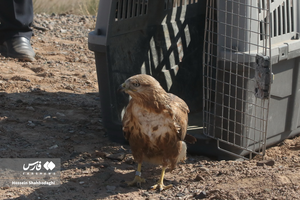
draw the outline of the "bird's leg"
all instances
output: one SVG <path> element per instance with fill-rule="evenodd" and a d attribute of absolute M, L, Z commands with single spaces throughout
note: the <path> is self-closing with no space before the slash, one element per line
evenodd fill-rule
<path fill-rule="evenodd" d="M 174 186 L 171 184 L 167 186 L 166 187 L 163 183 L 165 172 L 166 167 L 162 167 L 161 177 L 160 178 L 158 182 L 156 182 L 158 183 L 154 185 L 150 188 L 154 190 L 158 188 L 159 188 L 160 191 L 168 189 Z"/>
<path fill-rule="evenodd" d="M 138 167 L 136 172 L 135 177 L 133 181 L 127 182 L 128 187 L 129 186 L 132 186 L 136 184 L 138 187 L 141 187 L 141 183 L 145 183 L 145 179 L 141 178 L 141 169 L 142 163 L 138 163 Z"/>

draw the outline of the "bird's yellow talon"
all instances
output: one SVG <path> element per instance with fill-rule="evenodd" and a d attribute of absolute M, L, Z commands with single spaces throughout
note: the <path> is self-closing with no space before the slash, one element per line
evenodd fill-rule
<path fill-rule="evenodd" d="M 126 182 L 128 186 L 132 186 L 136 185 L 137 187 L 141 187 L 141 184 L 146 182 L 144 178 L 141 178 L 141 167 L 142 163 L 138 163 L 138 166 L 134 180 L 129 182 Z"/>
<path fill-rule="evenodd" d="M 158 183 L 154 185 L 150 188 L 153 190 L 156 190 L 158 187 L 160 192 L 163 190 L 164 190 L 168 189 L 174 186 L 172 184 L 165 186 L 163 183 L 164 176 L 165 174 L 165 169 L 167 168 L 163 167 L 162 169 L 161 176 L 158 182 L 156 182 Z"/>
<path fill-rule="evenodd" d="M 171 184 L 166 186 L 162 183 L 163 184 L 160 183 L 158 183 L 152 186 L 151 187 L 152 190 L 156 190 L 158 187 L 160 192 L 163 190 L 166 190 L 174 186 Z"/>
<path fill-rule="evenodd" d="M 141 176 L 135 176 L 134 180 L 129 182 L 126 182 L 128 186 L 132 186 L 137 185 L 135 186 L 141 187 L 141 184 L 144 183 L 145 183 L 145 179 L 140 177 Z"/>

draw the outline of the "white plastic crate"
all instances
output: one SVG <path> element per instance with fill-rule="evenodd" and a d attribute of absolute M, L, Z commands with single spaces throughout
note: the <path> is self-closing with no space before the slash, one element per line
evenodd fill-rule
<path fill-rule="evenodd" d="M 296 104 L 291 105 L 287 102 L 300 102 L 298 87 L 298 74 L 300 50 L 299 29 L 299 4 L 298 0 L 207 0 L 206 23 L 206 33 L 204 51 L 204 64 L 203 68 L 204 82 L 204 130 L 205 134 L 217 140 L 218 147 L 229 153 L 237 155 L 243 155 L 255 153 L 263 155 L 267 146 L 299 133 L 300 121 L 299 117 L 300 111 Z M 287 123 L 292 113 L 294 127 Z"/>
<path fill-rule="evenodd" d="M 298 57 L 300 54 L 300 49 L 299 47 L 300 43 L 299 39 L 300 19 L 300 2 L 297 0 L 271 0 L 270 10 L 271 26 L 271 48 L 272 64 L 275 64 L 282 60 L 290 59 Z"/>
<path fill-rule="evenodd" d="M 295 39 L 299 39 L 297 35 L 298 33 L 298 28 L 300 24 L 299 13 L 299 1 L 295 0 L 271 0 L 270 8 L 271 28 L 271 37 L 272 45 L 276 45 L 278 43 L 282 43 L 287 40 Z"/>

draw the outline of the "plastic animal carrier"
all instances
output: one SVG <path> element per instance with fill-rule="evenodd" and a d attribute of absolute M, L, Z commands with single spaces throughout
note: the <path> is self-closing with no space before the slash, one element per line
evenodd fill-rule
<path fill-rule="evenodd" d="M 300 116 L 299 97 L 300 93 L 299 72 L 300 42 L 298 34 L 299 28 L 299 2 L 294 0 L 208 0 L 206 14 L 206 29 L 203 72 L 204 80 L 204 134 L 217 140 L 218 148 L 230 154 L 238 156 L 257 154 L 264 155 L 266 147 L 300 132 Z"/>
<path fill-rule="evenodd" d="M 128 103 L 128 95 L 117 92 L 118 86 L 131 76 L 136 74 L 143 73 L 150 74 L 158 80 L 166 91 L 176 94 L 186 101 L 192 111 L 202 117 L 202 67 L 202 57 L 205 17 L 205 1 L 191 0 L 101 0 L 99 4 L 96 26 L 95 30 L 89 34 L 88 41 L 89 49 L 95 52 L 96 63 L 100 95 L 101 97 L 101 107 L 104 126 L 107 128 L 110 138 L 116 141 L 120 141 L 124 140 L 121 125 L 121 120 L 124 110 Z M 199 122 L 198 126 L 202 126 L 202 120 L 198 120 Z"/>
<path fill-rule="evenodd" d="M 124 141 L 121 125 L 121 119 L 125 108 L 129 100 L 128 95 L 117 92 L 118 86 L 130 76 L 141 73 L 146 73 L 155 77 L 167 91 L 177 95 L 187 102 L 190 109 L 188 132 L 197 137 L 198 141 L 195 145 L 191 145 L 187 148 L 193 152 L 225 158 L 233 158 L 255 154 L 263 155 L 266 147 L 300 132 L 300 113 L 299 106 L 300 84 L 298 80 L 300 63 L 300 44 L 298 39 L 299 23 L 299 3 L 295 0 L 152 0 L 101 0 L 99 4 L 96 27 L 88 36 L 89 49 L 95 52 L 95 57 L 99 87 L 103 122 L 110 138 L 115 141 Z"/>

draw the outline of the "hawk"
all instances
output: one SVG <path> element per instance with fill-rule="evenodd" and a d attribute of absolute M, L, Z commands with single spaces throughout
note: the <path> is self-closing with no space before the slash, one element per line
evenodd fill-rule
<path fill-rule="evenodd" d="M 172 185 L 164 186 L 163 181 L 166 168 L 168 167 L 172 170 L 179 161 L 184 161 L 186 158 L 186 152 L 187 148 L 185 141 L 192 143 L 196 143 L 196 138 L 186 134 L 188 123 L 188 117 L 189 109 L 186 103 L 176 95 L 168 93 L 164 90 L 156 79 L 149 75 L 144 74 L 140 74 L 128 78 L 124 83 L 120 85 L 119 90 L 128 94 L 132 97 L 127 106 L 122 120 L 124 136 L 129 142 L 133 156 L 138 165 L 134 180 L 126 184 L 131 186 L 136 184 L 139 188 L 144 181 L 146 180 L 141 177 L 141 170 L 142 162 L 144 161 L 162 166 L 162 170 L 159 182 L 150 188 L 154 189 L 158 189 L 161 191 L 172 187 Z"/>

